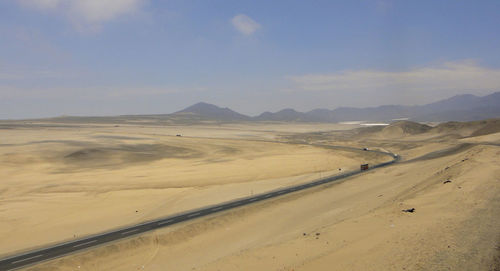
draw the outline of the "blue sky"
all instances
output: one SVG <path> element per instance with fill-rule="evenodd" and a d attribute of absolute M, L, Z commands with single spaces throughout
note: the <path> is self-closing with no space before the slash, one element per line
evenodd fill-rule
<path fill-rule="evenodd" d="M 200 101 L 204 101 L 231 108 L 250 115 L 290 107 L 303 111 L 318 108 L 335 108 L 341 106 L 375 106 L 385 104 L 421 104 L 463 93 L 482 95 L 500 90 L 500 1 L 250 1 L 58 0 L 14 0 L 0 2 L 0 118 L 22 118 L 67 115 L 103 115 L 169 113 Z"/>

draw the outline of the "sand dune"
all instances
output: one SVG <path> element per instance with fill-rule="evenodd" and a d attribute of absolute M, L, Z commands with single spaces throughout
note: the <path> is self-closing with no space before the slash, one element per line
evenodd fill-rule
<path fill-rule="evenodd" d="M 338 168 L 348 169 L 357 168 L 361 160 L 365 161 L 364 154 L 302 145 L 261 141 L 268 136 L 259 131 L 243 130 L 233 127 L 226 132 L 235 139 L 205 138 L 192 136 L 210 133 L 201 128 L 183 128 L 184 133 L 192 135 L 179 137 L 172 135 L 171 127 L 164 129 L 157 127 L 120 127 L 116 132 L 114 127 L 81 127 L 77 130 L 73 127 L 44 128 L 43 133 L 37 128 L 10 129 L 4 135 L 8 138 L 0 148 L 0 237 L 0 254 L 6 255 L 15 251 L 66 240 L 178 212 L 303 182 L 329 174 L 338 174 Z M 253 134 L 261 140 L 242 140 L 237 138 L 240 133 Z M 369 161 L 389 158 L 372 156 Z M 219 126 L 218 133 L 224 129 Z"/>
<path fill-rule="evenodd" d="M 349 138 L 358 140 L 371 138 L 375 138 L 379 140 L 392 140 L 401 138 L 405 138 L 405 140 L 442 140 L 440 141 L 452 140 L 467 137 L 472 137 L 486 135 L 500 132 L 500 119 L 490 119 L 486 120 L 469 122 L 448 122 L 439 124 L 433 127 L 428 125 L 409 121 L 399 121 L 392 123 L 388 126 L 359 128 L 355 129 L 348 133 L 344 133 L 345 135 L 349 135 Z"/>
<path fill-rule="evenodd" d="M 494 270 L 499 267 L 500 223 L 500 132 L 471 137 L 474 132 L 488 126 L 461 124 L 464 128 L 436 133 L 424 126 L 424 131 L 401 128 L 405 136 L 386 139 L 376 130 L 377 136 L 351 136 L 359 131 L 334 131 L 293 128 L 270 131 L 256 127 L 232 126 L 227 132 L 232 139 L 222 139 L 223 133 L 216 131 L 211 139 L 196 137 L 210 133 L 206 128 L 185 128 L 193 137 L 165 136 L 161 129 L 129 127 L 127 136 L 140 139 L 110 138 L 119 134 L 92 128 L 76 135 L 63 129 L 39 139 L 52 142 L 31 144 L 31 131 L 18 132 L 19 137 L 3 147 L 4 161 L 11 164 L 2 171 L 15 178 L 19 189 L 11 190 L 8 182 L 3 184 L 1 208 L 2 234 L 11 246 L 2 246 L 3 251 L 65 238 L 76 232 L 83 234 L 110 226 L 131 223 L 181 210 L 309 180 L 325 174 L 335 174 L 338 165 L 345 169 L 358 167 L 360 160 L 378 161 L 378 156 L 364 156 L 367 152 L 346 153 L 304 145 L 248 140 L 244 138 L 274 139 L 282 141 L 346 145 L 393 151 L 401 155 L 404 161 L 391 167 L 378 169 L 343 181 L 177 225 L 30 267 L 25 270 L 333 270 Z M 84 162 L 90 157 L 121 162 L 100 167 Z M 180 156 L 167 158 L 171 146 L 179 148 Z M 135 158 L 148 154 L 156 158 L 143 162 L 135 162 Z M 165 151 L 152 152 L 147 146 L 165 145 Z M 38 231 L 31 233 L 18 227 L 27 225 Z M 38 236 L 55 229 L 58 233 L 42 238 Z M 28 241 L 18 242 L 14 236 L 25 236 Z M 414 213 L 401 212 L 409 208 L 416 208 Z M 52 136 L 67 143 L 54 143 Z M 64 162 L 68 157 L 81 160 Z M 52 215 L 40 215 L 49 210 Z M 80 164 L 83 170 L 76 170 Z"/>
<path fill-rule="evenodd" d="M 381 132 L 382 132 L 382 136 L 389 137 L 387 138 L 399 137 L 408 135 L 412 135 L 421 134 L 427 132 L 433 128 L 430 126 L 413 122 L 405 121 L 398 121 L 396 122 L 383 128 Z"/>
<path fill-rule="evenodd" d="M 500 148 L 496 146 L 467 144 L 425 159 L 417 159 L 355 177 L 341 183 L 318 188 L 236 210 L 136 237 L 76 255 L 37 266 L 30 270 L 70 270 L 78 266 L 83 270 L 323 270 L 493 270 L 498 252 L 500 218 L 497 211 L 500 206 L 500 159 Z M 411 157 L 418 157 L 422 150 L 409 149 L 407 154 Z M 428 154 L 434 152 L 441 147 L 432 144 L 427 149 Z M 415 213 L 403 213 L 406 208 L 416 208 Z"/>

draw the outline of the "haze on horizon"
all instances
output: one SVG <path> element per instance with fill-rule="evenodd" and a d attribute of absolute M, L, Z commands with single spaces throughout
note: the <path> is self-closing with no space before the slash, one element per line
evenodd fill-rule
<path fill-rule="evenodd" d="M 424 104 L 459 94 L 485 95 L 500 90 L 500 1 L 397 1 L 385 0 L 360 2 L 344 1 L 216 1 L 90 0 L 16 0 L 0 2 L 0 119 L 42 117 L 65 115 L 109 115 L 170 113 L 200 101 L 216 104 L 249 115 L 289 108 L 305 111 L 316 108 L 335 108 L 341 106 L 361 107 L 388 104 Z"/>

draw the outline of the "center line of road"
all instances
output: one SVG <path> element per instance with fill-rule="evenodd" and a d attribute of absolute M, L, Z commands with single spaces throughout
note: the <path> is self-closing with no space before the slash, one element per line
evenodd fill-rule
<path fill-rule="evenodd" d="M 190 214 L 186 217 L 192 217 L 200 214 L 200 212 L 198 212 L 196 213 Z"/>
<path fill-rule="evenodd" d="M 99 241 L 97 240 L 91 240 L 93 241 L 89 241 L 81 244 L 75 245 L 72 247 L 78 247 L 93 243 Z"/>
<path fill-rule="evenodd" d="M 140 230 L 138 229 L 135 229 L 131 230 L 121 233 L 121 235 L 123 235 L 133 232 Z"/>
<path fill-rule="evenodd" d="M 166 224 L 172 221 L 174 219 L 170 219 L 162 222 L 160 222 L 156 225 L 161 225 Z"/>
<path fill-rule="evenodd" d="M 213 210 L 214 211 L 222 209 L 222 207 L 218 207 L 211 210 Z"/>
<path fill-rule="evenodd" d="M 20 260 L 12 262 L 11 263 L 11 264 L 15 264 L 21 262 L 29 260 L 40 257 L 44 256 L 42 255 L 44 254 L 40 254 L 35 256 L 34 256 Z"/>

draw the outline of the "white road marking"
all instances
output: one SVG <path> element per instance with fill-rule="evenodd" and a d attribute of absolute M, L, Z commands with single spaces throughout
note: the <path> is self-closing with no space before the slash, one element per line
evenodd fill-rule
<path fill-rule="evenodd" d="M 200 214 L 200 212 L 198 212 L 196 213 L 190 214 L 186 217 L 192 217 Z"/>
<path fill-rule="evenodd" d="M 12 262 L 11 263 L 11 264 L 15 264 L 21 262 L 29 260 L 36 258 L 42 257 L 43 255 L 44 254 L 40 254 L 35 256 L 34 256 L 20 260 Z"/>
<path fill-rule="evenodd" d="M 222 209 L 222 207 L 218 207 L 211 210 L 213 210 L 214 211 Z"/>
<path fill-rule="evenodd" d="M 90 241 L 76 245 L 72 246 L 74 247 L 78 247 L 86 245 L 92 243 L 99 241 L 97 240 L 94 240 Z"/>
<path fill-rule="evenodd" d="M 140 230 L 138 229 L 135 229 L 131 230 L 121 233 L 121 235 L 123 235 L 133 232 Z"/>
<path fill-rule="evenodd" d="M 174 219 L 170 219 L 162 222 L 160 222 L 156 225 L 161 225 L 166 224 L 172 221 Z"/>

